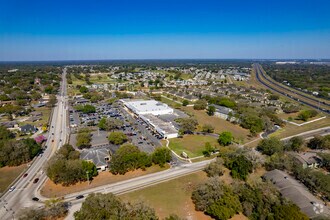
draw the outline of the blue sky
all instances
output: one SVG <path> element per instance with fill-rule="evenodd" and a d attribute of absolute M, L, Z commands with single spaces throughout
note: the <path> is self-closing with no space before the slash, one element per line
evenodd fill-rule
<path fill-rule="evenodd" d="M 38 0 L 0 0 L 1 9 L 0 18 L 0 60 L 66 60 L 89 59 L 145 59 L 190 58 L 315 58 L 330 58 L 330 1 L 326 0 L 267 0 L 199 0 L 100 0 L 94 1 L 58 0 L 54 1 Z"/>

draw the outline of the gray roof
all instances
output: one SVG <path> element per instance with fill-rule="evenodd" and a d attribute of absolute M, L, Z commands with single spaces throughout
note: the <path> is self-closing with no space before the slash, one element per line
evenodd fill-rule
<path fill-rule="evenodd" d="M 228 108 L 226 107 L 213 104 L 209 105 L 212 106 L 214 106 L 216 108 L 216 112 L 217 112 L 227 115 L 231 112 L 232 112 L 234 111 L 230 108 Z"/>
<path fill-rule="evenodd" d="M 35 132 L 39 130 L 34 126 L 29 124 L 25 124 L 27 125 L 24 125 L 20 127 L 22 132 L 30 132 L 32 131 Z"/>
<path fill-rule="evenodd" d="M 110 154 L 112 154 L 114 153 L 110 146 L 106 145 L 101 147 L 96 147 L 82 150 L 80 155 L 80 159 L 85 160 L 92 161 L 95 165 L 97 167 L 104 166 L 108 166 L 108 162 L 104 159 L 107 158 L 111 159 L 110 158 Z"/>
<path fill-rule="evenodd" d="M 266 179 L 271 181 L 277 188 L 284 197 L 289 199 L 300 208 L 302 212 L 306 214 L 310 218 L 314 218 L 323 215 L 315 213 L 314 209 L 319 205 L 323 206 L 325 202 L 323 202 L 310 193 L 308 189 L 302 184 L 292 177 L 283 171 L 282 171 L 276 169 L 266 173 L 264 176 Z M 330 217 L 330 211 L 328 207 L 324 206 L 322 214 Z"/>

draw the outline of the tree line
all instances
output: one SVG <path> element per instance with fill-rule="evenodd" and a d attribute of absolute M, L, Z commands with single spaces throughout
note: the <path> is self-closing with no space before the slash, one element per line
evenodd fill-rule
<path fill-rule="evenodd" d="M 41 150 L 41 145 L 37 143 L 34 139 L 28 138 L 27 139 L 15 140 L 14 137 L 15 137 L 9 130 L 2 126 L 0 126 L 0 167 L 7 166 L 18 166 L 24 163 L 30 162 Z"/>

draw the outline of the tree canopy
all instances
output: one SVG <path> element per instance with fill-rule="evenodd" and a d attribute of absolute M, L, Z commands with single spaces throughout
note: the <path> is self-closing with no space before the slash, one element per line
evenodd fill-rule
<path fill-rule="evenodd" d="M 225 131 L 221 133 L 220 132 L 218 140 L 219 144 L 223 146 L 227 146 L 232 143 L 233 137 L 231 132 Z"/>
<path fill-rule="evenodd" d="M 129 139 L 127 137 L 123 132 L 119 131 L 113 131 L 115 132 L 111 132 L 108 137 L 109 142 L 116 145 L 120 145 L 124 143 Z"/>
<path fill-rule="evenodd" d="M 83 203 L 81 209 L 73 214 L 76 220 L 84 220 L 88 219 L 99 220 L 109 219 L 114 220 L 142 220 L 146 219 L 151 220 L 159 220 L 155 213 L 153 209 L 147 206 L 142 203 L 133 204 L 129 203 L 125 203 L 120 200 L 111 193 L 105 194 L 98 193 L 96 194 L 90 194 Z"/>

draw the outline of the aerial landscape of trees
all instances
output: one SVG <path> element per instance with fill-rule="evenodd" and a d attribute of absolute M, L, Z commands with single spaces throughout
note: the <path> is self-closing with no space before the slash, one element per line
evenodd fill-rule
<path fill-rule="evenodd" d="M 11 132 L 4 127 L 0 125 L 0 167 L 7 166 L 17 166 L 30 161 L 41 151 L 41 145 L 36 142 L 35 140 L 30 138 L 18 140 L 14 139 L 15 137 Z"/>
<path fill-rule="evenodd" d="M 65 186 L 76 184 L 77 182 L 91 180 L 98 174 L 96 167 L 92 162 L 87 161 L 79 159 L 80 153 L 74 149 L 71 145 L 65 144 L 57 151 L 56 155 L 51 158 L 47 165 L 46 169 L 46 173 L 49 178 L 56 184 L 61 184 Z"/>

